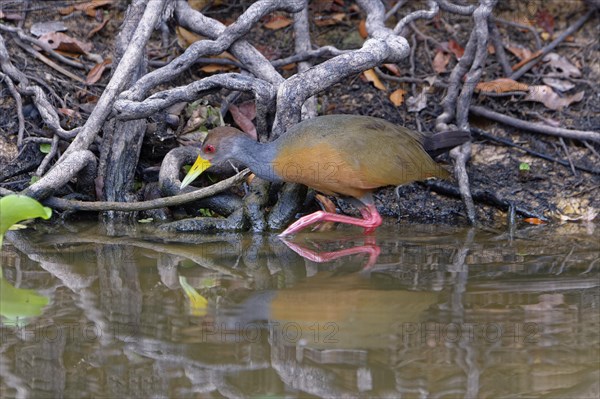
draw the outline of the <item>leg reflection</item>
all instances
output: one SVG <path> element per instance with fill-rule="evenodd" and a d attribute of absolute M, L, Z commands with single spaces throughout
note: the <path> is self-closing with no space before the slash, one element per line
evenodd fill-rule
<path fill-rule="evenodd" d="M 304 258 L 316 262 L 321 263 L 331 261 L 343 257 L 358 254 L 368 254 L 369 257 L 363 269 L 368 269 L 374 266 L 381 251 L 380 247 L 375 243 L 375 237 L 371 236 L 367 236 L 363 245 L 356 246 L 351 248 L 346 248 L 334 251 L 322 252 L 318 252 L 303 246 L 297 243 L 290 242 L 283 238 L 279 237 L 289 248 Z"/>

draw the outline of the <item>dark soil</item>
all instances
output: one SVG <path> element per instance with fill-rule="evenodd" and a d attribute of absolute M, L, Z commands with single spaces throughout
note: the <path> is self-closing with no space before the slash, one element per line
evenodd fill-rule
<path fill-rule="evenodd" d="M 472 156 L 468 169 L 471 187 L 475 190 L 485 190 L 543 216 L 556 211 L 577 216 L 591 208 L 600 209 L 600 176 L 578 170 L 526 154 L 522 151 L 490 140 L 474 137 Z M 582 78 L 573 80 L 576 85 L 572 92 L 585 91 L 584 100 L 570 105 L 561 111 L 549 110 L 539 103 L 522 101 L 520 97 L 497 97 L 475 96 L 472 102 L 521 119 L 536 121 L 543 119 L 557 121 L 560 126 L 580 130 L 600 131 L 600 88 L 599 44 L 596 15 L 567 42 L 557 48 L 556 52 L 566 57 L 582 71 Z M 428 91 L 428 107 L 419 112 L 408 112 L 406 103 L 395 107 L 388 95 L 399 87 L 407 91 L 406 97 L 417 95 L 426 83 L 400 83 L 382 80 L 389 90 L 379 90 L 360 76 L 354 76 L 337 84 L 318 96 L 319 114 L 342 113 L 371 115 L 426 132 L 433 132 L 434 118 L 442 112 L 441 102 L 446 91 L 435 86 Z M 97 85 L 86 86 L 73 82 L 21 50 L 8 33 L 1 32 L 7 43 L 12 63 L 45 88 L 51 102 L 58 108 L 65 108 L 77 111 L 81 117 L 63 117 L 63 127 L 70 128 L 83 124 L 108 80 L 108 72 Z M 386 188 L 377 192 L 376 199 L 382 214 L 414 222 L 467 224 L 464 208 L 461 200 L 434 193 L 420 182 L 398 188 Z M 409 32 L 409 43 L 417 43 L 412 66 L 409 59 L 398 65 L 402 75 L 423 79 L 437 75 L 432 69 L 432 59 L 436 49 L 435 42 L 447 42 L 450 36 L 464 47 L 470 32 L 470 19 L 442 13 L 432 22 L 420 21 L 417 26 L 427 39 Z M 576 165 L 598 169 L 600 146 L 565 139 L 563 144 L 558 138 L 525 132 L 472 117 L 471 124 L 489 133 L 560 160 L 570 160 Z M 73 2 L 57 1 L 53 2 L 32 2 L 23 28 L 27 31 L 34 22 L 61 20 L 68 26 L 68 34 L 81 40 L 100 22 L 78 12 L 63 18 L 57 10 Z M 338 10 L 347 14 L 342 23 L 330 26 L 311 26 L 315 43 L 322 45 L 328 44 L 343 48 L 358 48 L 362 42 L 356 27 L 362 17 L 356 9 L 347 4 Z M 0 88 L 0 161 L 2 165 L 26 160 L 17 158 L 15 101 L 3 84 Z M 274 31 L 266 30 L 261 22 L 247 39 L 274 60 L 290 55 L 293 50 L 292 26 Z M 140 181 L 147 183 L 156 179 L 156 171 L 164 154 L 179 144 L 175 135 L 166 138 L 147 133 L 140 163 Z M 93 52 L 109 58 L 127 2 L 117 2 L 107 13 L 112 20 L 91 39 Z M 584 3 L 570 2 L 568 7 L 552 8 L 556 2 L 546 2 L 545 11 L 554 15 L 555 31 L 562 31 L 582 14 Z M 44 124 L 28 98 L 24 98 L 26 117 L 26 136 L 52 137 L 50 131 Z M 225 1 L 221 6 L 210 8 L 207 15 L 227 23 L 246 8 L 249 2 Z M 533 36 L 526 31 L 500 24 L 499 28 L 504 41 L 534 48 Z M 156 32 L 149 50 L 151 59 L 165 61 L 183 52 L 175 45 L 168 49 L 160 48 L 160 33 Z M 32 165 L 24 170 L 26 174 L 3 176 L 1 186 L 17 191 L 25 187 L 37 165 Z M 478 219 L 491 224 L 504 223 L 506 214 L 489 205 L 477 204 Z M 503 76 L 495 56 L 489 55 L 482 80 L 492 80 Z M 542 70 L 534 69 L 519 80 L 529 84 L 541 84 Z M 497 16 L 514 20 L 516 10 L 506 3 L 498 6 Z M 206 76 L 197 69 L 178 77 L 174 84 L 191 81 Z M 205 98 L 212 107 L 219 107 L 225 93 L 218 93 Z M 445 72 L 436 76 L 439 81 L 446 81 L 457 60 L 453 57 Z M 4 6 L 4 12 L 20 9 L 16 3 Z M 442 155 L 437 160 L 450 166 L 447 155 Z M 176 40 L 174 27 L 170 26 L 170 41 Z M 529 164 L 529 172 L 519 171 L 522 163 Z M 81 77 L 85 72 L 64 66 Z M 312 14 L 332 11 L 311 9 Z M 340 209 L 352 212 L 341 201 Z M 509 53 L 513 65 L 519 61 Z M 295 71 L 284 71 L 284 76 L 290 76 Z M 0 21 L 13 27 L 13 21 Z M 419 3 L 410 6 L 418 9 Z"/>

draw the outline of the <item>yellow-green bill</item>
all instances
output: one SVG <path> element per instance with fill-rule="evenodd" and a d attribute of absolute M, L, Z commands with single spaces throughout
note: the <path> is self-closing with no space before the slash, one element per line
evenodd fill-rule
<path fill-rule="evenodd" d="M 202 158 L 200 155 L 197 159 L 183 180 L 180 187 L 181 189 L 187 186 L 199 176 L 207 169 L 211 166 L 211 162 Z"/>

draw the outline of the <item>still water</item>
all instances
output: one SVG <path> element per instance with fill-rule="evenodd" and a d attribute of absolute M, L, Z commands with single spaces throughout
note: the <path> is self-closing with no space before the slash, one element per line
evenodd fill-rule
<path fill-rule="evenodd" d="M 96 225 L 74 224 L 42 231 L 30 229 L 9 233 L 2 252 L 0 356 L 0 397 L 134 397 L 213 398 L 228 397 L 273 398 L 319 397 L 454 398 L 598 398 L 600 394 L 600 225 L 570 225 L 521 227 L 512 233 L 440 226 L 392 225 L 378 229 L 376 236 L 367 239 L 350 226 L 333 232 L 301 233 L 286 244 L 274 235 L 231 234 L 219 235 L 164 235 L 145 225 L 106 234 Z"/>

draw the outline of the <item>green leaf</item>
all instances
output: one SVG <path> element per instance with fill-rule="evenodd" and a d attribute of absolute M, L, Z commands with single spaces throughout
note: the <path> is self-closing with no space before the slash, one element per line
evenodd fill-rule
<path fill-rule="evenodd" d="M 42 153 L 47 154 L 50 152 L 51 148 L 51 144 L 47 143 L 42 143 L 39 148 Z"/>
<path fill-rule="evenodd" d="M 49 219 L 52 214 L 52 210 L 49 208 L 44 206 L 34 199 L 23 195 L 9 195 L 0 199 L 0 247 L 1 249 L 3 235 L 15 223 L 25 220 L 39 217 L 45 219 Z"/>
<path fill-rule="evenodd" d="M 41 314 L 44 307 L 49 303 L 49 299 L 33 290 L 17 288 L 13 286 L 7 281 L 0 276 L 0 315 L 7 319 L 2 322 L 5 324 L 10 324 L 18 327 L 27 318 L 37 316 Z"/>
<path fill-rule="evenodd" d="M 205 208 L 201 208 L 200 210 L 199 208 L 199 214 L 204 217 L 211 217 L 213 216 L 213 212 L 209 209 Z"/>
<path fill-rule="evenodd" d="M 529 164 L 525 162 L 521 162 L 519 166 L 519 171 L 530 171 L 530 166 Z"/>
<path fill-rule="evenodd" d="M 33 290 L 17 288 L 13 286 L 3 278 L 2 269 L 0 265 L 0 315 L 6 319 L 2 323 L 17 326 L 25 322 L 27 318 L 40 315 L 43 309 L 49 302 L 48 298 L 39 294 Z M 9 228 L 24 220 L 40 217 L 44 219 L 49 219 L 52 214 L 52 210 L 44 206 L 34 199 L 26 196 L 18 195 L 9 195 L 0 199 L 0 251 L 1 249 L 3 236 Z"/>

